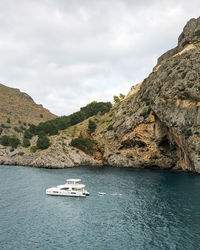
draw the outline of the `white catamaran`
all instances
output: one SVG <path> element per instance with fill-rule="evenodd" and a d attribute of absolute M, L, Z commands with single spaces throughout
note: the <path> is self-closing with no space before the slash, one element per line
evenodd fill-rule
<path fill-rule="evenodd" d="M 89 192 L 84 189 L 86 185 L 78 183 L 82 180 L 78 179 L 67 179 L 66 182 L 67 180 L 66 184 L 62 185 L 58 185 L 57 187 L 53 187 L 48 189 L 46 189 L 46 194 L 51 195 L 63 196 L 80 197 L 85 197 L 89 195 Z"/>

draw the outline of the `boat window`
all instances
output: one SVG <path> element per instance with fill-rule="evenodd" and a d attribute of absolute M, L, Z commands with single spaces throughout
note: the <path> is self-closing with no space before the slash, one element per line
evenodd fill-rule
<path fill-rule="evenodd" d="M 70 181 L 66 182 L 69 184 L 74 184 L 74 182 Z"/>
<path fill-rule="evenodd" d="M 77 191 L 84 190 L 82 188 L 72 188 L 73 191 Z"/>

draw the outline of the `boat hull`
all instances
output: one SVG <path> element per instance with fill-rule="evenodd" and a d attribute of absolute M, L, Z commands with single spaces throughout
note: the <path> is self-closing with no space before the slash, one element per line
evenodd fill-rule
<path fill-rule="evenodd" d="M 46 194 L 49 195 L 56 196 L 60 196 L 75 197 L 86 197 L 86 195 L 82 193 L 78 192 L 66 192 L 56 191 L 50 190 L 46 190 Z"/>

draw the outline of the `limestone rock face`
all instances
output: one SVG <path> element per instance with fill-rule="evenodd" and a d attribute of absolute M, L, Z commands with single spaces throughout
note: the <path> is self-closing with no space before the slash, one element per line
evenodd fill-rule
<path fill-rule="evenodd" d="M 137 84 L 132 86 L 130 91 L 129 92 L 126 97 L 127 98 L 137 93 L 139 90 L 142 84 L 142 82 L 138 83 Z"/>
<path fill-rule="evenodd" d="M 195 19 L 195 17 L 188 22 L 184 28 L 183 32 L 181 34 L 178 39 L 178 49 L 179 51 L 183 50 L 185 46 L 189 44 L 197 41 L 198 39 L 199 41 L 200 29 L 200 18 Z"/>
<path fill-rule="evenodd" d="M 196 19 L 192 19 L 188 22 L 179 38 L 178 47 L 166 53 L 158 61 L 158 65 L 150 75 L 143 81 L 137 94 L 126 100 L 114 107 L 113 130 L 105 133 L 104 158 L 110 165 L 120 166 L 152 167 L 181 169 L 189 171 L 200 172 L 200 18 Z M 97 135 L 97 141 L 101 139 Z"/>
<path fill-rule="evenodd" d="M 181 51 L 188 45 L 190 44 L 194 44 L 200 42 L 200 18 L 194 19 L 196 18 L 192 18 L 186 25 L 183 30 L 178 39 L 178 46 L 168 51 L 158 58 L 158 62 L 157 67 L 163 60 L 167 59 Z"/>

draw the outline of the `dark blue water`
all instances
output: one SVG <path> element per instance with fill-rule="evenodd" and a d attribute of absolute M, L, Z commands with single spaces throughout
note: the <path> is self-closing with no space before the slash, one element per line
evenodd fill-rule
<path fill-rule="evenodd" d="M 126 169 L 83 167 L 55 170 L 12 166 L 0 166 L 0 249 L 75 249 L 170 249 L 200 249 L 200 175 L 162 171 L 152 171 L 132 169 Z M 45 195 L 46 188 L 65 183 L 66 178 L 81 178 L 91 195 L 85 198 L 55 197 Z M 106 196 L 98 197 L 97 192 L 107 192 Z M 112 196 L 115 192 L 123 194 L 120 196 Z"/>

